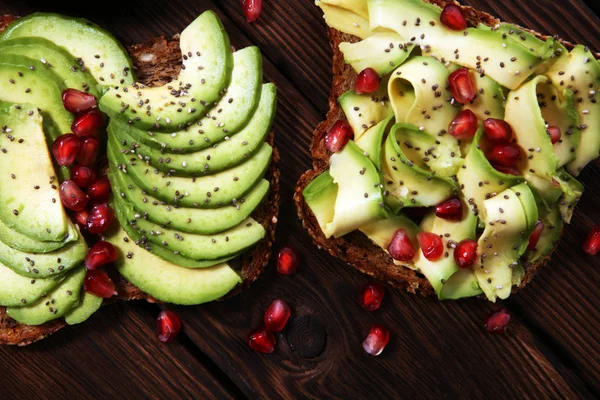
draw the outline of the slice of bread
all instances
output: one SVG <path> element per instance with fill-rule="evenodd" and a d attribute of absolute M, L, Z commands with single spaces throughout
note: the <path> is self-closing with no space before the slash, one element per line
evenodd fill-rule
<path fill-rule="evenodd" d="M 264 239 L 250 251 L 241 256 L 241 274 L 243 282 L 225 297 L 230 297 L 242 291 L 258 278 L 270 259 L 279 209 L 279 185 L 280 173 L 277 167 L 280 155 L 274 146 L 272 161 L 265 178 L 269 180 L 271 185 L 268 197 L 251 216 L 265 227 L 267 233 Z M 163 37 L 157 38 L 147 43 L 130 46 L 128 51 L 133 61 L 138 81 L 148 85 L 156 86 L 166 84 L 178 76 L 181 65 L 181 55 L 178 36 L 171 39 L 167 39 Z M 20 324 L 7 316 L 4 307 L 0 307 L 0 344 L 19 345 L 27 345 L 44 338 L 67 325 L 62 318 L 39 326 L 29 326 Z M 145 300 L 155 302 L 153 298 L 145 294 L 113 270 L 109 272 L 116 284 L 117 296 L 104 303 L 110 303 L 117 300 Z M 14 20 L 14 16 L 0 16 L 0 31 L 4 30 L 8 24 Z M 273 146 L 274 136 L 272 132 L 268 137 L 267 141 Z"/>
<path fill-rule="evenodd" d="M 363 234 L 356 231 L 342 237 L 326 239 L 314 215 L 304 199 L 302 192 L 312 180 L 329 168 L 329 154 L 325 145 L 325 137 L 330 127 L 338 120 L 344 118 L 344 114 L 337 100 L 345 92 L 354 88 L 356 74 L 350 65 L 345 65 L 343 55 L 338 48 L 341 42 L 356 42 L 361 40 L 357 37 L 343 33 L 335 29 L 329 29 L 329 38 L 333 53 L 333 80 L 329 103 L 329 109 L 326 120 L 319 124 L 314 132 L 310 149 L 313 160 L 313 168 L 305 172 L 298 181 L 294 197 L 299 217 L 315 243 L 319 247 L 364 273 L 387 282 L 395 287 L 405 289 L 409 292 L 427 295 L 434 294 L 433 288 L 425 277 L 410 269 L 395 264 L 390 256 Z M 476 26 L 481 23 L 493 27 L 501 21 L 487 13 L 476 10 L 468 6 L 461 6 L 464 15 L 470 26 Z M 534 276 L 550 260 L 550 255 L 539 262 L 525 266 L 526 275 L 517 290 L 528 284 Z M 453 0 L 424 0 L 442 8 L 448 4 L 461 5 Z M 544 40 L 549 37 L 529 29 L 523 28 Z M 573 44 L 560 40 L 567 49 L 573 49 Z"/>

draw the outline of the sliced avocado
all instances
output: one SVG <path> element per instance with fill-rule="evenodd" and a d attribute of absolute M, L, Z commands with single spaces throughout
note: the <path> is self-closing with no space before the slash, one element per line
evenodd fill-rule
<path fill-rule="evenodd" d="M 443 286 L 439 295 L 440 300 L 455 300 L 477 296 L 483 293 L 479 285 L 476 275 L 472 269 L 460 269 L 453 274 Z"/>
<path fill-rule="evenodd" d="M 338 187 L 328 170 L 326 170 L 309 183 L 302 192 L 305 200 L 317 220 L 322 231 L 324 232 L 327 225 L 333 221 L 335 204 L 338 192 Z"/>
<path fill-rule="evenodd" d="M 204 116 L 214 103 L 223 96 L 223 90 L 228 86 L 233 65 L 233 58 L 228 36 L 220 20 L 213 11 L 205 11 L 182 32 L 180 38 L 180 47 L 183 58 L 183 64 L 178 77 L 173 83 L 162 86 L 148 87 L 139 83 L 112 87 L 100 100 L 99 108 L 113 118 L 119 118 L 140 129 L 173 132 L 181 129 L 191 122 L 195 122 Z"/>
<path fill-rule="evenodd" d="M 544 213 L 541 219 L 544 225 L 544 230 L 543 230 L 537 245 L 535 249 L 527 252 L 527 262 L 534 264 L 546 258 L 554 249 L 561 236 L 563 225 L 563 221 L 557 207 L 547 208 Z"/>
<path fill-rule="evenodd" d="M 355 139 L 355 142 L 359 148 L 363 150 L 365 155 L 371 160 L 378 170 L 381 170 L 382 166 L 382 162 L 381 157 L 383 142 L 385 135 L 388 130 L 390 123 L 394 117 L 391 113 L 387 118 L 370 128 L 362 135 L 357 139 Z"/>
<path fill-rule="evenodd" d="M 73 325 L 81 323 L 85 321 L 94 313 L 100 308 L 103 302 L 103 298 L 94 295 L 87 292 L 83 291 L 81 297 L 81 299 L 78 305 L 65 315 L 65 322 L 70 325 Z"/>
<path fill-rule="evenodd" d="M 20 323 L 28 325 L 40 325 L 51 320 L 63 317 L 79 304 L 84 280 L 86 273 L 86 269 L 82 267 L 69 272 L 61 283 L 48 293 L 47 296 L 43 297 L 36 302 L 30 305 L 21 307 L 8 307 L 6 310 L 7 315 Z"/>
<path fill-rule="evenodd" d="M 52 279 L 34 279 L 22 276 L 16 273 L 11 269 L 0 263 L 0 282 L 3 282 L 0 286 L 0 306 L 13 307 L 19 307 L 34 303 L 43 296 L 51 291 L 55 287 L 60 284 L 65 276 L 59 276 Z"/>
<path fill-rule="evenodd" d="M 316 3 L 319 6 L 324 5 L 324 4 L 341 8 L 352 11 L 357 14 L 366 19 L 368 19 L 368 10 L 367 1 L 363 0 L 317 0 Z"/>
<path fill-rule="evenodd" d="M 481 74 L 472 74 L 476 87 L 478 91 L 474 99 L 469 103 L 464 105 L 463 109 L 469 109 L 482 121 L 489 118 L 504 119 L 505 111 L 505 99 L 504 88 L 487 75 L 481 76 Z"/>
<path fill-rule="evenodd" d="M 0 241 L 15 250 L 28 253 L 48 253 L 60 249 L 70 243 L 79 239 L 79 233 L 71 221 L 67 221 L 67 225 L 68 233 L 66 237 L 63 241 L 53 242 L 42 242 L 22 234 L 15 230 L 9 228 L 0 220 Z"/>
<path fill-rule="evenodd" d="M 132 83 L 134 80 L 132 63 L 125 48 L 107 31 L 95 24 L 87 20 L 48 13 L 35 13 L 17 20 L 8 26 L 6 30 L 0 35 L 0 40 L 9 40 L 22 37 L 43 37 L 64 48 L 75 57 L 80 69 L 85 67 L 100 84 L 115 85 Z"/>
<path fill-rule="evenodd" d="M 368 17 L 362 16 L 351 10 L 328 4 L 328 2 L 321 0 L 315 0 L 315 3 L 320 7 L 324 14 L 324 18 L 328 26 L 342 32 L 354 35 L 362 39 L 367 38 L 373 34 L 369 28 L 369 22 Z"/>
<path fill-rule="evenodd" d="M 574 208 L 581 197 L 583 193 L 584 189 L 583 185 L 576 179 L 570 175 L 565 171 L 561 169 L 557 173 L 554 178 L 554 181 L 558 183 L 563 194 L 559 202 L 559 208 L 562 218 L 566 223 L 570 223 Z"/>
<path fill-rule="evenodd" d="M 386 85 L 382 82 L 379 88 L 375 93 L 367 94 L 357 94 L 354 90 L 350 90 L 339 97 L 338 101 L 348 121 L 354 132 L 354 139 L 358 140 L 370 127 L 374 126 L 392 114 L 392 110 L 387 96 Z"/>

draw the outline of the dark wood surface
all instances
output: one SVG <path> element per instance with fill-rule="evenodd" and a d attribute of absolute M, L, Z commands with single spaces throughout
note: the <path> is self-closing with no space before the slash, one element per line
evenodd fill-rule
<path fill-rule="evenodd" d="M 330 51 L 321 14 L 310 0 L 266 0 L 263 15 L 257 23 L 248 25 L 240 12 L 239 0 L 140 0 L 67 3 L 63 2 L 0 0 L 0 12 L 23 15 L 40 9 L 87 17 L 110 30 L 125 44 L 133 44 L 156 36 L 177 34 L 201 11 L 212 8 L 220 15 L 236 48 L 256 44 L 263 50 L 265 79 L 276 83 L 279 89 L 279 108 L 274 128 L 281 153 L 282 203 L 276 246 L 294 245 L 304 257 L 299 273 L 288 278 L 276 275 L 273 264 L 251 289 L 228 301 L 198 307 L 176 308 L 184 323 L 184 332 L 173 345 L 161 345 L 154 336 L 154 319 L 160 307 L 142 302 L 105 307 L 84 324 L 67 328 L 52 337 L 27 348 L 0 348 L 0 398 L 169 398 L 523 398 L 600 398 L 600 258 L 587 257 L 579 248 L 593 222 L 599 222 L 600 170 L 597 163 L 580 176 L 587 190 L 551 264 L 524 290 L 503 303 L 514 315 L 508 332 L 500 337 L 482 333 L 481 318 L 496 306 L 475 299 L 444 303 L 387 288 L 385 303 L 376 313 L 365 313 L 356 303 L 357 288 L 369 279 L 315 248 L 297 220 L 291 197 L 297 177 L 310 166 L 308 146 L 313 128 L 324 118 L 331 78 Z M 598 0 L 553 0 L 470 0 L 465 3 L 545 33 L 553 33 L 600 50 L 600 19 L 591 8 L 598 9 Z M 277 335 L 278 344 L 275 354 L 259 355 L 246 347 L 246 333 L 261 322 L 263 310 L 277 297 L 292 305 L 294 316 L 285 332 Z M 360 344 L 374 321 L 386 324 L 392 333 L 390 345 L 377 359 L 364 353 Z"/>

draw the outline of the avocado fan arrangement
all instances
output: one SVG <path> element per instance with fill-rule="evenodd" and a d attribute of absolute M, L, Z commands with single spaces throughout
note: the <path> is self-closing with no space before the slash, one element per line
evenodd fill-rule
<path fill-rule="evenodd" d="M 242 284 L 241 258 L 248 255 L 267 235 L 266 225 L 252 218 L 270 193 L 269 169 L 274 151 L 267 140 L 276 109 L 276 86 L 262 83 L 262 58 L 256 46 L 233 51 L 221 21 L 209 10 L 196 19 L 180 34 L 181 68 L 178 77 L 165 85 L 145 85 L 136 81 L 131 55 L 112 35 L 90 21 L 41 12 L 12 21 L 0 35 L 0 182 L 0 325 L 13 333 L 23 326 L 44 325 L 49 329 L 15 344 L 27 344 L 52 332 L 59 325 L 81 323 L 99 309 L 104 300 L 117 295 L 115 281 L 123 279 L 104 266 L 112 265 L 120 275 L 151 299 L 183 305 L 196 305 L 223 297 Z M 106 148 L 108 160 L 96 156 Z"/>
<path fill-rule="evenodd" d="M 313 144 L 314 169 L 301 178 L 296 195 L 300 215 L 316 243 L 358 268 L 413 292 L 434 293 L 441 299 L 456 299 L 482 295 L 491 301 L 508 298 L 513 290 L 526 284 L 550 256 L 584 189 L 575 177 L 600 153 L 600 63 L 586 46 L 565 44 L 553 37 L 545 37 L 471 9 L 463 15 L 464 8 L 448 0 L 316 0 L 331 31 L 334 52 L 345 65 L 334 65 L 335 77 L 329 119 L 316 129 Z M 366 265 L 376 256 L 384 260 L 380 265 Z"/>

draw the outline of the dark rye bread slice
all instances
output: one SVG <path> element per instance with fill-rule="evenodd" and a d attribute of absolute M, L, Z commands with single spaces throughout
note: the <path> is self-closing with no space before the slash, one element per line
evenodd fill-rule
<path fill-rule="evenodd" d="M 314 215 L 304 200 L 302 192 L 311 181 L 328 168 L 330 155 L 325 146 L 325 137 L 329 128 L 339 119 L 345 118 L 342 110 L 337 100 L 340 95 L 353 88 L 356 78 L 356 74 L 352 67 L 344 63 L 344 58 L 338 47 L 341 42 L 355 42 L 360 41 L 359 37 L 343 33 L 335 29 L 329 29 L 329 38 L 333 53 L 333 80 L 331 93 L 329 99 L 329 109 L 326 120 L 319 124 L 314 132 L 310 149 L 313 160 L 313 169 L 306 171 L 299 179 L 294 196 L 299 217 L 315 243 L 319 247 L 364 273 L 387 282 L 395 287 L 407 290 L 408 292 L 429 295 L 434 294 L 433 288 L 425 277 L 408 268 L 394 264 L 393 259 L 363 234 L 356 231 L 342 237 L 326 239 Z M 470 26 L 476 26 L 481 23 L 492 27 L 502 21 L 491 15 L 468 6 L 462 6 L 453 0 L 424 0 L 442 8 L 448 4 L 455 4 L 461 7 L 464 15 Z M 527 285 L 538 271 L 550 261 L 550 256 L 534 264 L 525 265 L 526 274 L 520 286 L 513 289 L 513 292 Z M 522 28 L 545 40 L 547 36 L 526 28 Z M 560 40 L 567 49 L 573 49 L 573 44 Z"/>
<path fill-rule="evenodd" d="M 273 147 L 272 161 L 265 178 L 269 180 L 271 185 L 268 197 L 253 214 L 253 218 L 262 224 L 266 230 L 266 237 L 249 252 L 243 255 L 240 260 L 243 282 L 231 292 L 224 297 L 228 298 L 241 292 L 257 279 L 269 261 L 273 244 L 279 209 L 279 187 L 280 173 L 277 167 L 279 160 L 279 154 L 277 149 Z M 156 86 L 166 84 L 178 76 L 181 65 L 181 53 L 179 47 L 179 39 L 177 35 L 170 40 L 163 37 L 157 38 L 147 43 L 129 46 L 128 51 L 133 61 L 139 83 Z M 0 344 L 4 344 L 24 346 L 42 339 L 67 325 L 62 318 L 39 326 L 29 326 L 21 324 L 7 316 L 5 308 L 0 306 Z M 116 284 L 117 296 L 105 302 L 107 304 L 120 300 L 146 300 L 150 302 L 157 302 L 152 297 L 142 292 L 113 269 L 108 272 Z M 16 18 L 11 16 L 0 16 L 0 31 L 4 30 L 9 23 Z M 274 136 L 272 132 L 266 140 L 273 146 Z"/>

